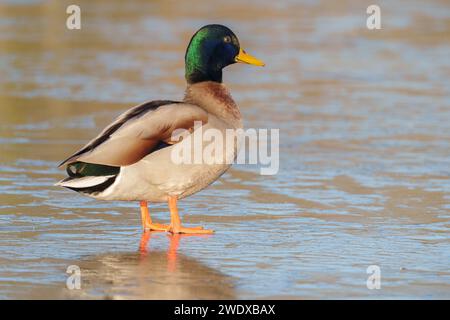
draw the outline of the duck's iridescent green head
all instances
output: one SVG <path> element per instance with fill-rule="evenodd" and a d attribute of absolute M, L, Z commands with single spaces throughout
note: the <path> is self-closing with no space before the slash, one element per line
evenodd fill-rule
<path fill-rule="evenodd" d="M 192 37 L 187 49 L 185 57 L 185 74 L 187 82 L 190 84 L 206 81 L 222 82 L 222 69 L 227 66 L 237 62 L 241 62 L 260 66 L 264 66 L 263 62 L 247 54 L 240 47 L 239 41 L 234 33 L 228 28 L 224 26 L 214 24 L 205 26 L 198 30 Z"/>

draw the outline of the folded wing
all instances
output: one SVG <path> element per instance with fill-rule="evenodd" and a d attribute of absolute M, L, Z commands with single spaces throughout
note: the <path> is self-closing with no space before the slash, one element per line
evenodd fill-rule
<path fill-rule="evenodd" d="M 61 163 L 60 166 L 78 161 L 113 166 L 121 166 L 130 165 L 140 160 L 147 155 L 159 148 L 162 143 L 169 141 L 173 131 L 179 129 L 191 129 L 194 125 L 194 121 L 200 121 L 205 124 L 208 120 L 208 116 L 207 112 L 197 106 L 180 102 L 161 100 L 143 103 L 135 107 L 122 114 L 112 123 L 101 132 L 98 136 L 77 152 Z"/>

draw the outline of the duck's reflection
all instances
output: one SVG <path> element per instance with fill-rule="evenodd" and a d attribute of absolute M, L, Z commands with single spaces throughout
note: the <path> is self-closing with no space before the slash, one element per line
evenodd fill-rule
<path fill-rule="evenodd" d="M 205 241 L 202 245 L 207 245 L 208 235 L 174 235 L 157 232 L 147 232 L 142 235 L 137 253 L 113 253 L 93 257 L 80 263 L 82 274 L 83 298 L 95 297 L 100 298 L 151 299 L 231 299 L 235 298 L 232 280 L 227 276 L 207 266 L 194 258 L 185 256 L 179 252 L 183 242 L 186 238 L 195 237 Z M 153 244 L 157 247 L 164 245 L 168 239 L 167 249 L 163 251 L 151 248 Z"/>
<path fill-rule="evenodd" d="M 167 252 L 167 271 L 172 272 L 176 271 L 178 249 L 182 238 L 192 237 L 201 238 L 207 238 L 211 235 L 204 235 L 182 234 L 166 234 L 170 242 Z M 161 232 L 144 232 L 141 237 L 139 248 L 140 255 L 143 260 L 148 256 L 150 248 L 150 238 L 156 234 L 161 234 Z"/>

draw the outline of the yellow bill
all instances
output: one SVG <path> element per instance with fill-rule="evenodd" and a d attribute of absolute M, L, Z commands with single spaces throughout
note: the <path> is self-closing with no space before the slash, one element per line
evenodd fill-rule
<path fill-rule="evenodd" d="M 240 63 L 244 63 L 253 65 L 258 66 L 265 66 L 265 63 L 262 61 L 246 53 L 244 50 L 240 49 L 239 52 L 239 54 L 235 57 L 235 61 Z"/>

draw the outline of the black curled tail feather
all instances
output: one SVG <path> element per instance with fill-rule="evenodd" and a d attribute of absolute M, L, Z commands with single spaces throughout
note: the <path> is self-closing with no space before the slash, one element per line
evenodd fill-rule
<path fill-rule="evenodd" d="M 97 164 L 87 163 L 78 161 L 67 165 L 66 171 L 69 176 L 56 184 L 78 192 L 94 195 L 104 191 L 114 183 L 120 171 L 120 167 Z"/>

